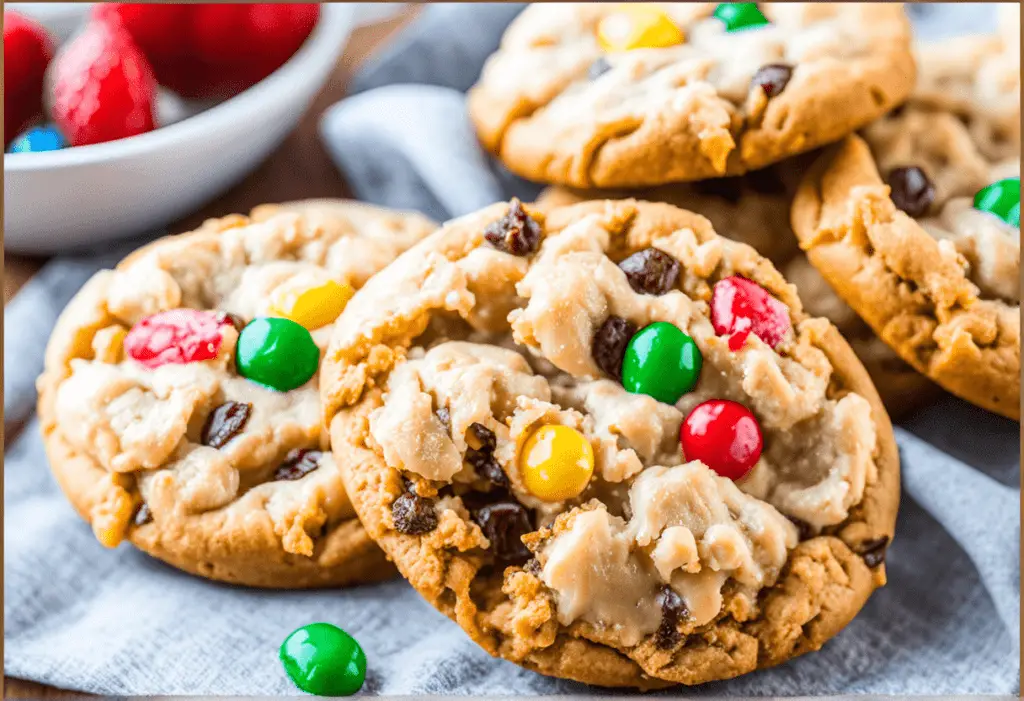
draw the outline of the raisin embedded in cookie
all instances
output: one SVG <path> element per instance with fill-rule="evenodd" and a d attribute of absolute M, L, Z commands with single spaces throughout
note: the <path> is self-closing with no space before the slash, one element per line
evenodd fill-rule
<path fill-rule="evenodd" d="M 546 189 L 537 200 L 537 206 L 543 209 L 598 199 L 635 197 L 647 201 L 668 203 L 681 208 L 702 212 L 720 235 L 750 245 L 771 261 L 795 287 L 809 315 L 826 317 L 839 329 L 867 370 L 890 415 L 896 418 L 937 395 L 937 386 L 902 360 L 852 309 L 841 300 L 802 253 L 789 223 L 791 200 L 803 171 L 813 160 L 812 153 L 781 164 L 740 176 L 689 183 L 672 184 L 632 192 L 620 190 L 579 190 L 555 186 Z"/>
<path fill-rule="evenodd" d="M 526 9 L 508 28 L 497 53 L 488 60 L 478 83 L 469 93 L 469 111 L 484 146 L 516 173 L 533 180 L 585 188 L 639 187 L 741 174 L 841 138 L 886 113 L 905 99 L 914 84 L 915 65 L 911 54 L 909 25 L 900 4 L 872 3 L 538 3 Z"/>
<path fill-rule="evenodd" d="M 39 412 L 51 468 L 66 495 L 106 547 L 125 540 L 180 569 L 209 578 L 255 586 L 292 587 L 339 585 L 381 579 L 393 571 L 356 519 L 322 429 L 318 389 L 318 364 L 334 323 L 356 287 L 432 230 L 432 224 L 418 215 L 398 213 L 350 202 L 318 200 L 259 207 L 250 215 L 210 220 L 194 232 L 161 239 L 133 253 L 113 270 L 98 272 L 67 306 L 52 335 L 39 385 Z"/>
<path fill-rule="evenodd" d="M 921 85 L 908 104 L 826 152 L 807 174 L 793 205 L 793 226 L 812 263 L 842 298 L 907 362 L 948 390 L 982 407 L 1020 420 L 1020 281 L 1019 180 L 1020 168 L 1019 33 L 1015 40 L 993 37 L 961 39 L 920 49 Z"/>
<path fill-rule="evenodd" d="M 336 460 L 360 520 L 415 588 L 489 652 L 546 674 L 602 685 L 648 688 L 732 677 L 817 649 L 849 622 L 885 577 L 884 546 L 892 536 L 898 498 L 898 461 L 891 425 L 867 374 L 833 326 L 805 314 L 793 289 L 753 248 L 718 236 L 707 219 L 670 205 L 624 200 L 545 208 L 500 204 L 454 221 L 398 259 L 363 288 L 336 326 L 322 368 L 321 393 Z M 512 252 L 490 233 L 513 225 L 536 233 L 535 245 Z"/>

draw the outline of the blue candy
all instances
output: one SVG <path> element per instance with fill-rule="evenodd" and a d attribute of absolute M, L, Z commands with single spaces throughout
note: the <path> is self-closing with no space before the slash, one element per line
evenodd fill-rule
<path fill-rule="evenodd" d="M 10 153 L 20 153 L 54 151 L 67 147 L 67 143 L 63 136 L 55 126 L 51 125 L 34 127 L 16 139 L 10 147 Z"/>

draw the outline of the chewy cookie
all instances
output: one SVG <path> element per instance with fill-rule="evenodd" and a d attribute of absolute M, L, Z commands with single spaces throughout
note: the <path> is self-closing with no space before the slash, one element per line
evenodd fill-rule
<path fill-rule="evenodd" d="M 63 311 L 47 348 L 44 374 L 39 379 L 39 414 L 51 468 L 64 492 L 104 545 L 112 547 L 124 540 L 180 569 L 212 579 L 265 587 L 302 587 L 356 583 L 385 577 L 393 571 L 356 519 L 322 430 L 317 371 L 335 319 L 356 287 L 435 228 L 424 217 L 340 201 L 311 201 L 258 207 L 249 217 L 235 215 L 208 221 L 196 231 L 159 240 L 133 253 L 113 270 L 97 272 Z"/>
<path fill-rule="evenodd" d="M 732 677 L 818 648 L 850 621 L 876 587 L 885 582 L 884 553 L 893 531 L 898 499 L 898 460 L 890 422 L 863 367 L 829 321 L 807 317 L 792 286 L 751 247 L 719 237 L 707 219 L 671 205 L 628 201 L 591 202 L 539 212 L 512 201 L 456 220 L 403 255 L 357 294 L 336 327 L 323 365 L 321 389 L 333 450 L 355 508 L 368 531 L 417 590 L 489 652 L 545 674 L 607 686 L 657 687 Z"/>
<path fill-rule="evenodd" d="M 880 116 L 904 100 L 913 87 L 915 67 L 911 51 L 909 25 L 900 4 L 878 3 L 551 3 L 538 3 L 527 8 L 508 28 L 498 52 L 487 61 L 478 84 L 468 93 L 469 110 L 483 144 L 514 172 L 532 180 L 584 188 L 638 187 L 740 174 L 839 139 Z"/>
<path fill-rule="evenodd" d="M 832 287 L 903 359 L 950 391 L 978 405 L 1014 419 L 1020 418 L 1020 103 L 1019 18 L 1008 27 L 1011 37 L 967 38 L 922 48 L 920 86 L 912 101 L 866 129 L 862 138 L 852 137 L 827 152 L 807 174 L 793 205 L 792 224 L 810 260 Z"/>
<path fill-rule="evenodd" d="M 701 212 L 720 235 L 750 245 L 771 261 L 796 288 L 807 314 L 829 318 L 848 342 L 868 372 L 890 415 L 897 416 L 917 406 L 937 392 L 936 386 L 906 363 L 847 305 L 838 297 L 800 250 L 789 223 L 791 201 L 807 158 L 799 158 L 794 162 L 789 162 L 743 175 L 694 183 L 666 185 L 631 194 L 640 199 L 656 202 L 665 202 L 684 209 Z M 546 189 L 536 201 L 541 209 L 597 199 L 631 197 L 627 191 L 584 191 L 555 186 Z"/>

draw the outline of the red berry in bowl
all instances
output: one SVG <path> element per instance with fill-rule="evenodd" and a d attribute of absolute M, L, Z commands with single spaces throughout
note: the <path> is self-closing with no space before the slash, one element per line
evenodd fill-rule
<path fill-rule="evenodd" d="M 740 350 L 749 334 L 753 333 L 769 346 L 775 348 L 786 339 L 792 328 L 788 308 L 757 283 L 739 276 L 731 276 L 716 283 L 712 291 L 711 308 L 711 319 L 716 335 L 729 335 L 729 347 L 734 351 Z"/>
<path fill-rule="evenodd" d="M 4 130 L 5 148 L 23 131 L 43 115 L 42 101 L 45 71 L 54 53 L 54 43 L 42 26 L 15 11 L 4 11 L 3 35 L 4 65 Z"/>
<path fill-rule="evenodd" d="M 156 84 L 149 64 L 128 33 L 115 24 L 91 22 L 82 33 L 72 40 L 56 57 L 53 68 L 53 119 L 73 146 L 101 143 L 144 133 L 155 129 L 154 117 Z"/>
<path fill-rule="evenodd" d="M 684 456 L 687 461 L 699 460 L 721 476 L 736 480 L 743 478 L 754 466 L 762 453 L 763 441 L 761 429 L 754 415 L 744 406 L 731 400 L 713 399 L 697 405 L 684 420 L 679 433 Z"/>

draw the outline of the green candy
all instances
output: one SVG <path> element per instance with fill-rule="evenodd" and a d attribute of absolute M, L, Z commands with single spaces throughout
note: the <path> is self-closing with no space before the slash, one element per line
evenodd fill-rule
<path fill-rule="evenodd" d="M 364 684 L 366 669 L 366 656 L 359 644 L 343 630 L 331 624 L 320 622 L 300 627 L 289 635 L 281 645 L 279 655 L 286 672 L 300 690 L 321 696 L 347 696 L 358 692 Z"/>
<path fill-rule="evenodd" d="M 740 2 L 736 3 L 720 3 L 713 12 L 714 16 L 725 24 L 727 32 L 731 32 L 743 29 L 769 24 L 768 20 L 762 13 L 754 2 Z"/>
<path fill-rule="evenodd" d="M 702 354 L 693 339 L 672 324 L 664 322 L 655 322 L 637 332 L 627 345 L 622 366 L 622 382 L 627 391 L 637 394 L 645 394 L 667 404 L 675 404 L 683 394 L 693 389 L 698 379 L 702 366 Z"/>
<path fill-rule="evenodd" d="M 1000 180 L 987 186 L 976 193 L 973 204 L 976 209 L 993 214 L 1009 224 L 1019 227 L 1020 183 L 1019 177 Z"/>
<path fill-rule="evenodd" d="M 288 391 L 303 385 L 315 375 L 319 364 L 319 350 L 308 330 L 299 324 L 284 318 L 261 317 L 253 320 L 243 328 L 239 334 L 236 346 L 236 363 L 239 374 L 248 379 L 278 391 Z"/>

